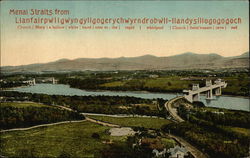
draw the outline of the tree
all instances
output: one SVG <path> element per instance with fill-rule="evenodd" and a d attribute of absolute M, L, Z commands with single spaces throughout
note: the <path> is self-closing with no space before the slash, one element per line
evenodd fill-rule
<path fill-rule="evenodd" d="M 97 133 L 93 133 L 91 137 L 95 139 L 100 139 L 100 135 Z"/>

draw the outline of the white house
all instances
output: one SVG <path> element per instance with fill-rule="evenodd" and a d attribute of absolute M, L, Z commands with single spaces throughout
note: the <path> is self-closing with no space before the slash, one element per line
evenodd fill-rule
<path fill-rule="evenodd" d="M 168 154 L 169 152 L 170 154 L 169 158 L 185 158 L 183 157 L 188 155 L 188 151 L 183 147 L 181 147 L 177 145 L 178 146 L 173 147 L 175 148 L 171 148 L 168 150 Z"/>

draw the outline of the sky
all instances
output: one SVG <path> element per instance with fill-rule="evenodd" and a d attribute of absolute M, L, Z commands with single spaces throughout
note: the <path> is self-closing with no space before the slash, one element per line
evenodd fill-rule
<path fill-rule="evenodd" d="M 201 54 L 216 53 L 223 56 L 233 56 L 240 55 L 245 52 L 249 51 L 249 1 L 70 1 L 1 1 L 1 66 L 11 66 L 50 62 L 64 58 L 70 59 L 83 58 L 95 58 L 108 57 L 112 58 L 121 57 L 131 57 L 149 54 L 157 56 L 169 56 L 188 52 L 192 52 Z M 22 10 L 39 9 L 52 9 L 69 10 L 71 14 L 57 17 L 64 17 L 87 18 L 85 17 L 112 18 L 120 17 L 129 18 L 141 18 L 145 17 L 150 18 L 172 17 L 181 18 L 194 18 L 198 17 L 209 18 L 232 18 L 241 17 L 242 23 L 237 25 L 237 30 L 231 30 L 230 27 L 236 25 L 227 25 L 227 30 L 169 30 L 170 24 L 164 25 L 164 30 L 151 30 L 143 29 L 127 30 L 123 29 L 119 30 L 114 30 L 110 29 L 106 30 L 48 30 L 26 29 L 16 29 L 20 24 L 16 24 L 15 18 L 28 18 L 32 15 L 9 15 L 10 9 Z M 46 17 L 43 14 L 34 17 Z M 24 26 L 32 24 L 21 24 Z M 151 25 L 142 25 L 145 27 Z M 125 28 L 125 25 L 120 26 Z"/>

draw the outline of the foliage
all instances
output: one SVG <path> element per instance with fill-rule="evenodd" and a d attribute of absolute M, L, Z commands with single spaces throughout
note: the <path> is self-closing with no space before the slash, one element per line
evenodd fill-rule
<path fill-rule="evenodd" d="M 100 135 L 97 133 L 93 133 L 92 136 L 92 138 L 96 139 L 100 139 Z"/>
<path fill-rule="evenodd" d="M 19 131 L 7 132 L 1 133 L 0 142 L 1 142 L 0 155 L 3 155 L 7 157 L 20 157 L 20 154 L 36 157 L 70 157 L 74 158 L 79 157 L 94 157 L 95 154 L 99 154 L 102 149 L 106 146 L 102 141 L 109 139 L 117 140 L 104 132 L 110 128 L 99 125 L 85 121 L 85 122 L 70 123 L 38 128 L 24 131 Z M 94 139 L 91 137 L 93 133 L 97 133 L 100 135 L 100 139 Z"/>
<path fill-rule="evenodd" d="M 238 142 L 241 138 L 236 139 L 235 137 L 231 137 L 220 132 L 215 132 L 213 131 L 196 124 L 194 124 L 187 122 L 183 122 L 178 124 L 175 123 L 164 126 L 163 129 L 166 133 L 169 130 L 173 133 L 182 137 L 183 137 L 196 146 L 210 155 L 211 157 L 216 158 L 238 158 L 246 156 L 248 149 L 249 142 L 248 140 L 248 145 Z"/>
<path fill-rule="evenodd" d="M 136 127 L 140 127 L 156 129 L 160 129 L 162 125 L 167 124 L 172 122 L 170 121 L 165 119 L 157 118 L 152 118 L 134 117 L 125 117 L 121 118 L 117 117 L 99 116 L 93 116 L 89 115 L 88 117 L 93 118 L 98 120 L 115 124 L 123 126 Z"/>
<path fill-rule="evenodd" d="M 192 87 L 192 83 L 198 83 L 202 86 L 205 86 L 204 78 L 214 80 L 220 78 L 224 80 L 228 83 L 227 88 L 223 89 L 222 93 L 225 94 L 245 96 L 249 96 L 249 84 L 250 86 L 249 75 L 245 72 L 236 72 L 230 73 L 226 71 L 222 71 L 206 73 L 205 71 L 183 71 L 157 71 L 153 72 L 147 71 L 134 71 L 120 72 L 116 74 L 109 72 L 99 72 L 93 73 L 96 75 L 89 75 L 85 77 L 80 76 L 79 74 L 74 76 L 76 78 L 61 77 L 59 82 L 63 84 L 68 84 L 72 87 L 78 88 L 82 89 L 103 90 L 139 91 L 164 92 L 174 92 L 181 93 L 183 89 L 188 89 Z M 151 78 L 149 77 L 151 74 L 158 75 L 158 78 Z"/>
<path fill-rule="evenodd" d="M 5 82 L 0 82 L 0 87 L 3 88 L 10 88 L 14 87 L 27 86 L 27 83 L 25 83 L 18 81 L 9 81 Z"/>
<path fill-rule="evenodd" d="M 57 157 L 60 158 L 71 158 L 72 157 L 71 154 L 68 153 L 64 151 L 62 151 L 62 153 Z"/>
<path fill-rule="evenodd" d="M 21 103 L 9 103 L 7 105 L 3 105 L 7 103 L 1 103 L 0 110 L 1 111 L 0 116 L 0 129 L 18 128 L 23 127 L 28 127 L 41 124 L 52 123 L 63 121 L 74 120 L 84 119 L 84 116 L 78 114 L 78 113 L 47 106 L 43 106 L 37 107 L 39 106 L 35 106 L 17 107 L 19 106 L 17 105 Z M 10 105 L 14 104 L 14 106 Z"/>
<path fill-rule="evenodd" d="M 101 158 L 119 158 L 117 157 L 122 158 L 135 158 L 135 156 L 132 150 L 131 151 L 131 147 L 126 144 L 111 144 L 111 145 L 105 148 L 101 152 Z"/>
<path fill-rule="evenodd" d="M 60 105 L 67 106 L 79 112 L 95 113 L 112 114 L 136 114 L 145 115 L 160 116 L 159 110 L 157 109 L 157 105 L 152 104 L 152 100 L 133 97 L 123 96 L 67 96 L 53 95 L 39 94 L 23 93 L 7 91 L 2 91 L 4 92 L 0 92 L 0 96 L 3 96 L 5 101 L 13 101 L 17 100 L 24 101 L 29 101 L 40 102 L 49 105 Z"/>
<path fill-rule="evenodd" d="M 247 155 L 250 140 L 250 136 L 237 131 L 238 130 L 232 130 L 236 127 L 240 127 L 249 128 L 250 121 L 249 118 L 249 112 L 229 110 L 225 110 L 213 108 L 199 108 L 199 107 L 188 110 L 184 105 L 180 105 L 178 109 L 178 114 L 188 121 L 178 124 L 170 124 L 163 127 L 163 130 L 166 132 L 170 130 L 173 133 L 182 137 L 183 137 L 196 146 L 207 153 L 212 157 L 219 158 L 236 158 L 243 157 Z"/>
<path fill-rule="evenodd" d="M 191 111 L 192 115 L 200 119 L 206 120 L 212 122 L 213 124 L 220 125 L 233 126 L 246 128 L 250 128 L 250 113 L 245 111 L 238 111 L 228 110 L 217 112 L 207 111 L 204 109 L 205 110 L 196 109 L 195 111 L 195 109 Z"/>

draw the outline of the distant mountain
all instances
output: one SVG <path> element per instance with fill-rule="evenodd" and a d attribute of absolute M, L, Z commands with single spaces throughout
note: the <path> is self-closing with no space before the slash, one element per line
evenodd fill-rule
<path fill-rule="evenodd" d="M 53 71 L 68 71 L 91 70 L 101 71 L 114 70 L 170 70 L 177 69 L 175 70 L 199 69 L 209 69 L 232 68 L 249 68 L 249 51 L 239 56 L 231 57 L 224 57 L 217 54 L 199 54 L 188 52 L 182 54 L 166 57 L 158 57 L 151 55 L 147 55 L 136 57 L 131 57 L 109 58 L 80 58 L 72 60 L 66 59 L 62 59 L 52 62 L 41 64 L 35 64 L 16 66 L 9 66 L 1 67 L 1 72 L 30 72 Z"/>
<path fill-rule="evenodd" d="M 239 56 L 235 56 L 238 58 L 249 58 L 249 52 L 246 52 L 241 55 Z"/>

